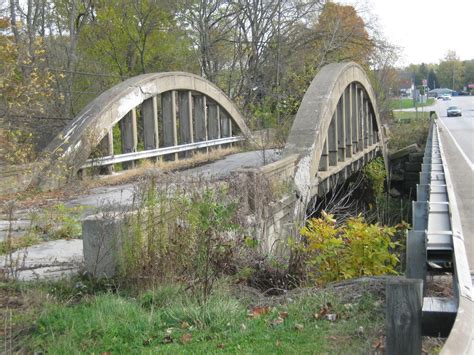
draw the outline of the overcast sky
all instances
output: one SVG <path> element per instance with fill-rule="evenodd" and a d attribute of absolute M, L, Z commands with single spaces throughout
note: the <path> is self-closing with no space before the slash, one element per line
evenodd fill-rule
<path fill-rule="evenodd" d="M 367 8 L 378 18 L 378 27 L 389 41 L 394 44 L 402 47 L 402 57 L 398 65 L 407 65 L 411 63 L 438 63 L 446 54 L 448 50 L 454 50 L 461 60 L 474 59 L 474 0 L 338 0 L 342 3 L 356 4 L 356 8 L 360 9 L 363 14 Z"/>

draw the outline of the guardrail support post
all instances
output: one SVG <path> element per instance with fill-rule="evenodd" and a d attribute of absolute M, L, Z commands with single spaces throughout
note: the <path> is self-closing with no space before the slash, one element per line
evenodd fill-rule
<path fill-rule="evenodd" d="M 408 232 L 407 240 L 406 253 L 406 269 L 405 274 L 407 278 L 412 279 L 417 279 L 426 280 L 426 276 L 427 268 L 426 263 L 427 259 L 426 252 L 426 240 L 425 231 L 415 231 L 413 230 Z"/>
<path fill-rule="evenodd" d="M 417 355 L 421 354 L 422 346 L 422 308 L 423 296 L 422 292 L 423 284 L 422 280 L 414 279 L 407 279 L 402 277 L 398 277 L 387 281 L 386 288 L 386 324 L 387 340 L 386 349 L 388 355 Z"/>

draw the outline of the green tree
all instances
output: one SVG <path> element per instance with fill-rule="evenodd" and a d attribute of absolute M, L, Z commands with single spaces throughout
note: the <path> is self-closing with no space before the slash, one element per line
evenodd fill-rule
<path fill-rule="evenodd" d="M 185 33 L 177 25 L 172 11 L 163 0 L 115 0 L 111 1 L 101 0 L 95 3 L 95 15 L 88 26 L 84 31 L 84 35 L 80 43 L 81 50 L 92 60 L 99 61 L 113 73 L 125 77 L 155 71 L 189 70 L 196 69 L 190 64 L 191 44 Z"/>
<path fill-rule="evenodd" d="M 418 71 L 419 75 L 421 79 L 422 80 L 426 80 L 428 76 L 428 68 L 426 64 L 424 63 L 423 63 L 419 66 Z M 422 83 L 421 81 L 419 85 L 422 85 Z"/>
<path fill-rule="evenodd" d="M 464 69 L 462 63 L 457 55 L 455 51 L 449 50 L 445 57 L 440 63 L 438 67 L 437 74 L 438 78 L 440 82 L 440 86 L 450 88 L 454 90 L 459 90 L 463 88 L 464 80 Z"/>
<path fill-rule="evenodd" d="M 430 69 L 428 75 L 428 87 L 431 89 L 439 88 L 439 82 L 436 74 L 434 70 L 432 69 Z"/>
<path fill-rule="evenodd" d="M 465 61 L 463 62 L 464 68 L 464 86 L 466 86 L 470 84 L 474 84 L 474 59 L 472 60 Z"/>

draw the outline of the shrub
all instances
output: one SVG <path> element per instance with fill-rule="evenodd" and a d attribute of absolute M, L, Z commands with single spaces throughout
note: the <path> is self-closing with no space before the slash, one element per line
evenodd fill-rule
<path fill-rule="evenodd" d="M 380 157 L 375 159 L 368 164 L 363 168 L 363 172 L 364 176 L 368 181 L 370 186 L 371 186 L 374 193 L 375 197 L 383 196 L 384 189 L 384 185 L 386 178 L 386 171 L 383 158 Z"/>
<path fill-rule="evenodd" d="M 423 147 L 424 147 L 427 138 L 430 125 L 430 120 L 422 118 L 423 119 L 413 119 L 408 123 L 396 123 L 390 126 L 389 140 L 388 145 L 390 150 L 395 151 L 403 148 L 407 146 L 415 143 Z"/>
<path fill-rule="evenodd" d="M 211 292 L 212 286 L 218 274 L 224 271 L 232 258 L 233 244 L 227 233 L 236 230 L 236 226 L 233 222 L 236 205 L 227 196 L 226 190 L 218 187 L 213 188 L 207 187 L 196 189 L 189 188 L 157 189 L 153 183 L 145 192 L 138 211 L 131 216 L 124 231 L 122 252 L 120 258 L 120 274 L 126 278 L 141 281 L 145 279 L 152 281 L 175 280 L 186 281 L 205 301 Z"/>
<path fill-rule="evenodd" d="M 392 239 L 396 232 L 396 228 L 382 227 L 377 224 L 368 225 L 361 217 L 349 218 L 345 224 L 337 226 L 335 220 L 332 215 L 322 212 L 322 218 L 314 218 L 309 220 L 306 226 L 302 228 L 301 233 L 304 239 L 302 243 L 295 246 L 303 255 L 304 263 L 308 277 L 321 285 L 329 282 L 357 277 L 387 274 L 396 274 L 395 267 L 400 260 L 390 251 L 398 245 Z"/>

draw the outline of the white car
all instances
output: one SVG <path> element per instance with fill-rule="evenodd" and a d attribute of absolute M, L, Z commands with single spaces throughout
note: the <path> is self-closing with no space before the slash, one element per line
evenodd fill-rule
<path fill-rule="evenodd" d="M 460 108 L 457 106 L 450 106 L 447 110 L 447 117 L 460 116 L 462 116 L 462 112 Z"/>

